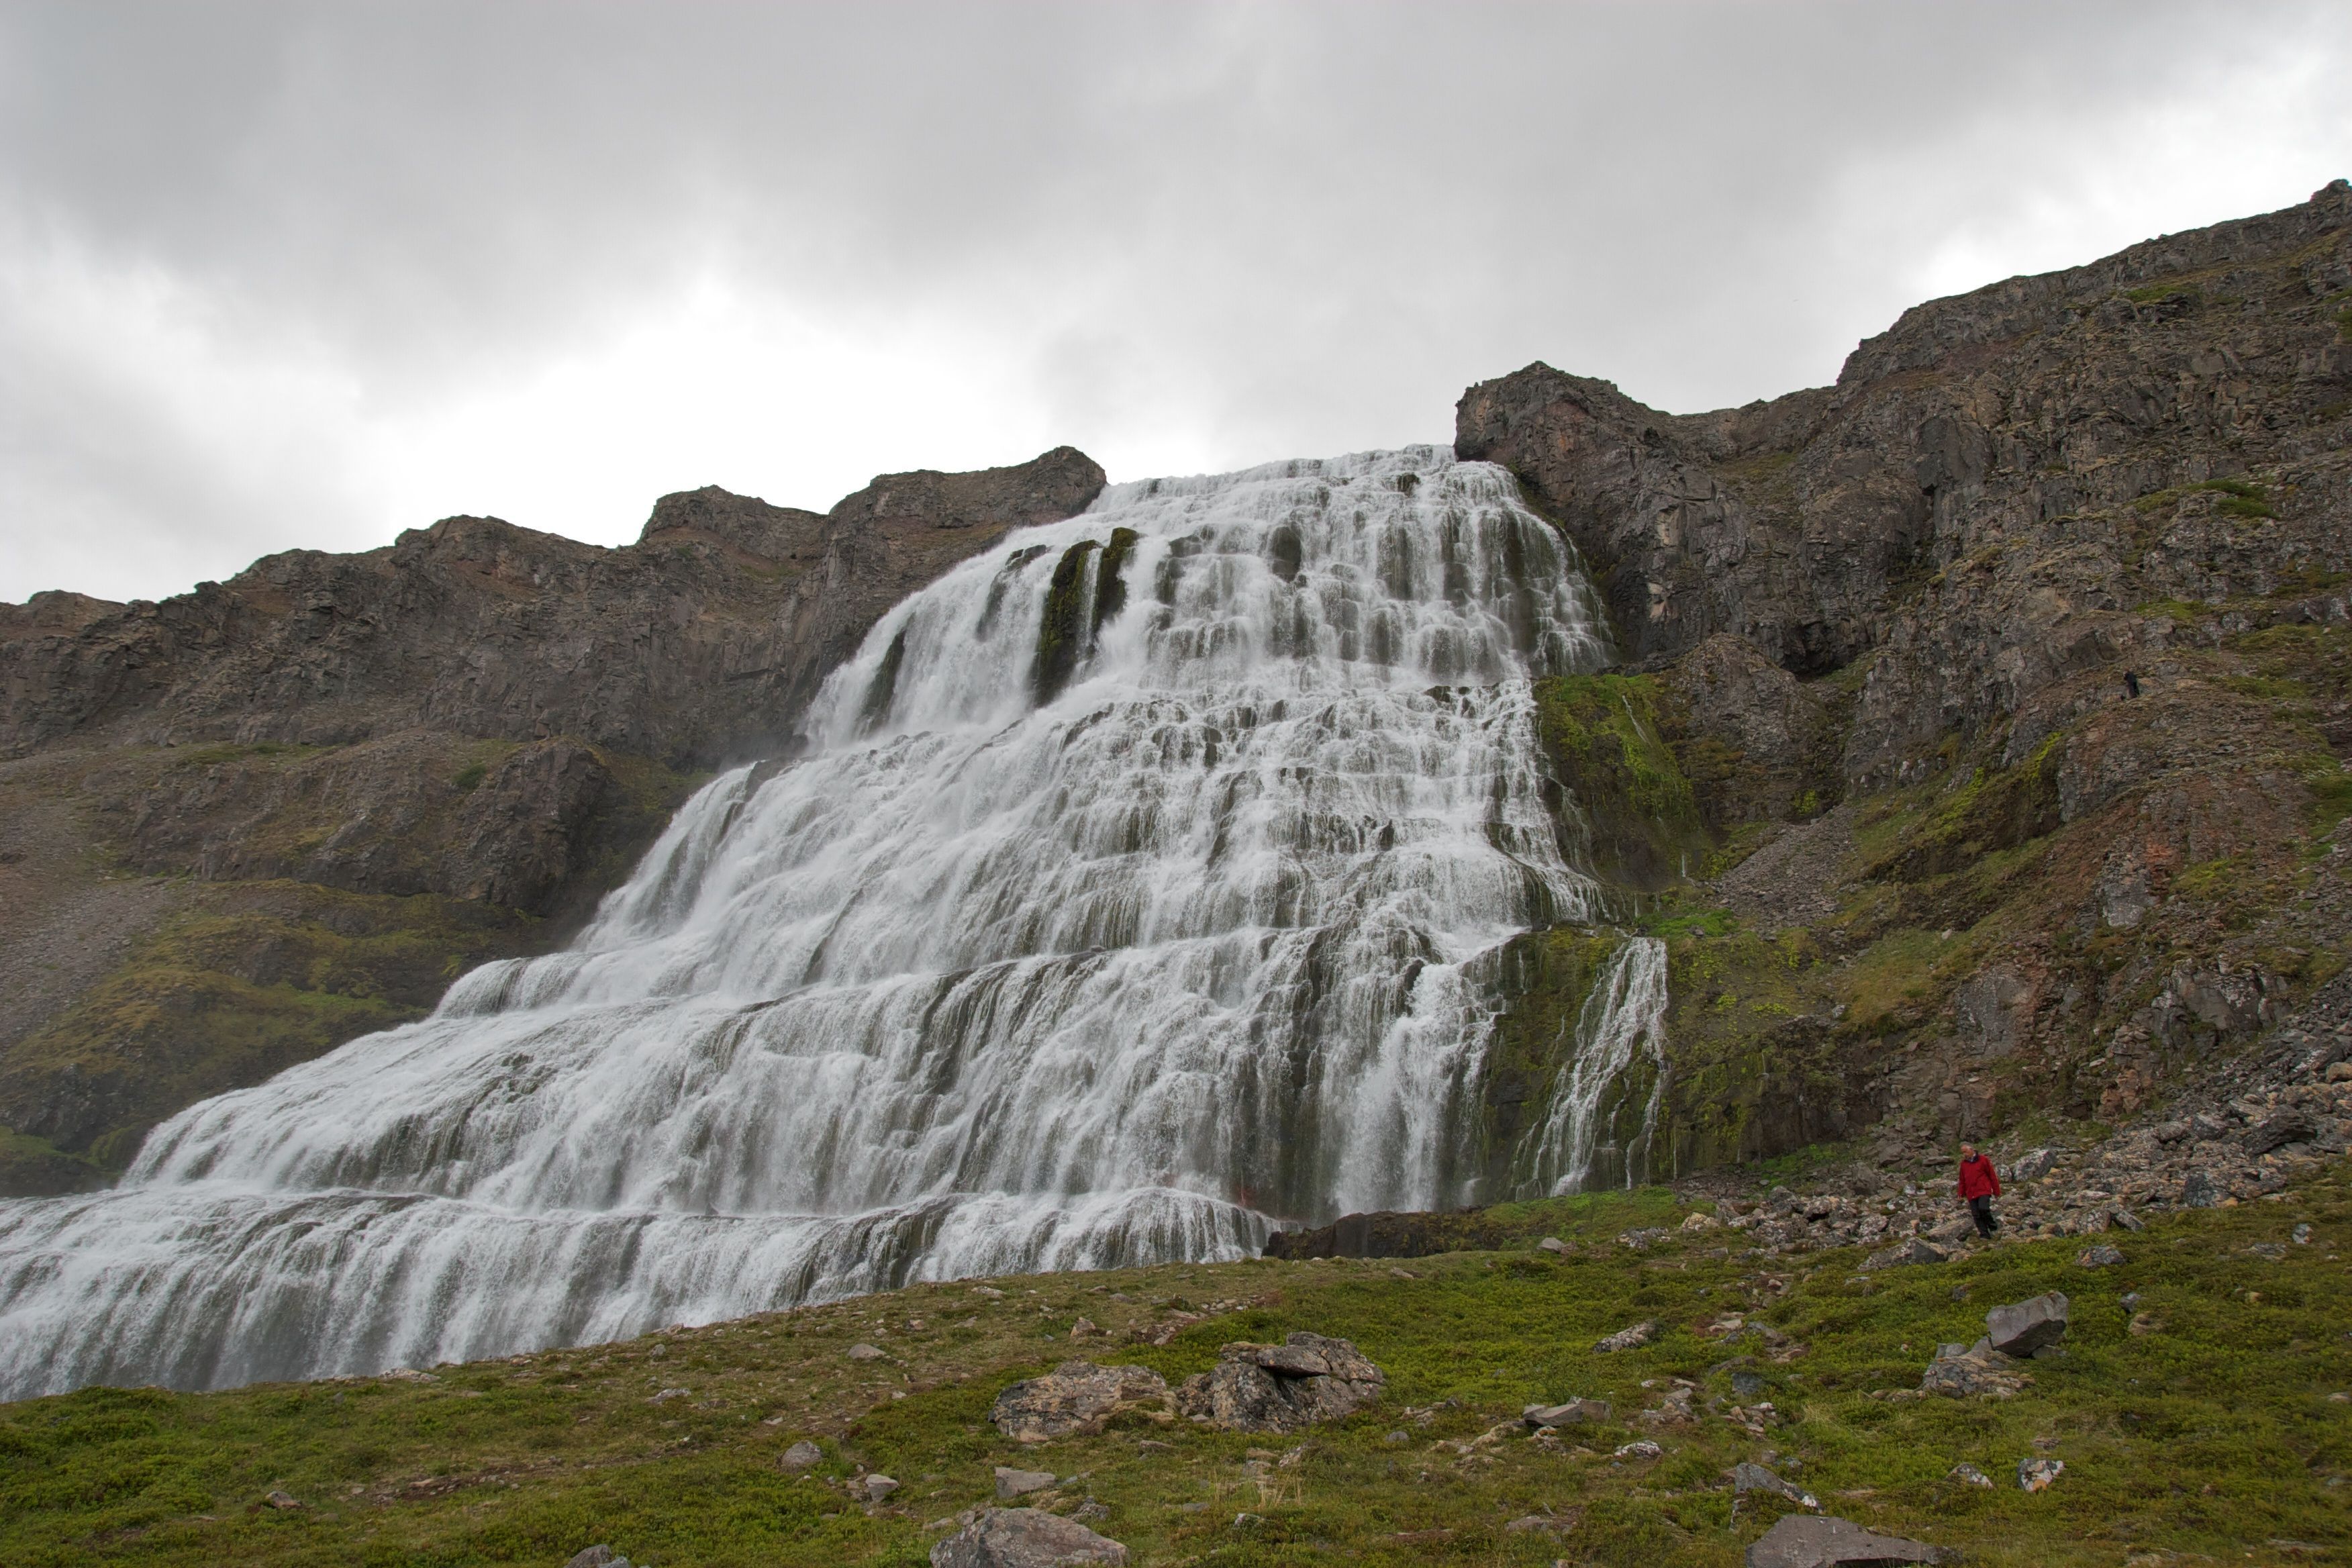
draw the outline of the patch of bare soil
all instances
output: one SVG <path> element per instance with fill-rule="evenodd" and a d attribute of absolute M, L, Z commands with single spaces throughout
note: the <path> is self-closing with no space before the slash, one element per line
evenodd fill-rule
<path fill-rule="evenodd" d="M 124 960 L 131 946 L 185 902 L 185 890 L 173 880 L 113 874 L 80 821 L 75 795 L 82 759 L 50 755 L 0 763 L 0 792 L 11 807 L 0 816 L 0 1053 L 37 1031 Z"/>
<path fill-rule="evenodd" d="M 1814 820 L 1780 828 L 1738 865 L 1711 884 L 1714 900 L 1769 935 L 1789 928 L 1823 923 L 1837 911 L 1836 889 L 1853 850 L 1854 806 L 1843 804 Z"/>

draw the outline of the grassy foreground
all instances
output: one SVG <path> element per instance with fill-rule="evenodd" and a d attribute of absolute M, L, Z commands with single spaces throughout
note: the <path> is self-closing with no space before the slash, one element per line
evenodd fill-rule
<path fill-rule="evenodd" d="M 1034 1503 L 1107 1506 L 1092 1521 L 1150 1563 L 1376 1563 L 1727 1564 L 1790 1504 L 1748 1496 L 1735 1524 L 1726 1469 L 1741 1458 L 1770 1462 L 1838 1514 L 2000 1564 L 2352 1562 L 2352 1184 L 2343 1164 L 2271 1202 L 2165 1217 L 2119 1242 L 2123 1266 L 2080 1268 L 2081 1239 L 2003 1245 L 1955 1262 L 1858 1276 L 1859 1250 L 1756 1258 L 1728 1229 L 1688 1230 L 1637 1252 L 1613 1237 L 1683 1216 L 1673 1195 L 1656 1190 L 1546 1205 L 1579 1254 L 1464 1253 L 1405 1262 L 1265 1262 L 972 1281 L 413 1376 L 261 1386 L 213 1394 L 98 1389 L 0 1407 L 0 1559 L 18 1568 L 85 1563 L 559 1564 L 584 1544 L 606 1541 L 642 1565 L 924 1563 L 938 1521 L 991 1497 L 993 1465 L 1053 1469 L 1065 1483 Z M 1005 1384 L 1070 1356 L 1152 1365 L 1172 1380 L 1210 1364 L 1220 1342 L 1301 1329 L 1353 1338 L 1391 1374 L 1388 1400 L 1345 1423 L 1284 1440 L 1133 1419 L 1097 1436 L 1023 1450 L 986 1425 L 988 1404 Z M 2057 1288 L 2074 1302 L 2067 1354 L 2032 1365 L 2033 1385 L 2009 1401 L 1884 1398 L 1915 1387 L 1938 1341 L 1974 1340 L 1987 1307 Z M 1578 1394 L 1613 1401 L 1615 1425 L 1572 1429 L 1554 1449 L 1527 1439 L 1518 1410 Z M 1696 1426 L 1641 1423 L 1678 1376 L 1700 1384 Z M 890 1503 L 868 1512 L 840 1484 L 862 1465 L 904 1483 Z M 1594 1340 L 1645 1318 L 1663 1331 L 1647 1349 L 1600 1355 Z M 2056 1484 L 2029 1496 L 2013 1479 L 2025 1456 L 2063 1460 Z M 819 1439 L 826 1462 L 797 1478 L 777 1460 L 802 1436 Z M 1770 1324 L 1783 1342 L 1721 1327 L 1732 1313 Z M 1963 1460 L 1995 1478 L 1991 1490 L 1948 1479 Z M 1615 1458 L 1635 1438 L 1655 1439 L 1663 1457 Z M 1069 1338 L 1081 1314 L 1103 1333 Z"/>

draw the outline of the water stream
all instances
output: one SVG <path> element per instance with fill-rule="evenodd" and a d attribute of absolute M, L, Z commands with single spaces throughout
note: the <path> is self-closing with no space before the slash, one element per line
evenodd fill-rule
<path fill-rule="evenodd" d="M 385 1369 L 599 1339 L 934 1278 L 1248 1255 L 1276 1222 L 1464 1202 L 1477 1177 L 1463 1162 L 1494 997 L 1465 968 L 1517 931 L 1600 912 L 1545 805 L 1530 680 L 1607 661 L 1588 585 L 1554 531 L 1525 510 L 1504 471 L 1421 448 L 1113 488 L 1083 517 L 1017 532 L 894 608 L 819 694 L 800 760 L 732 771 L 699 792 L 571 951 L 470 973 L 433 1016 L 192 1108 L 155 1131 L 116 1191 L 0 1205 L 0 1394 L 105 1382 L 200 1386 Z M 1546 1180 L 1574 1182 L 1594 1091 L 1580 1063 L 1553 1110 Z M 1630 942 L 1612 975 L 1628 1018 L 1664 993 L 1655 944 Z M 1654 1022 L 1599 1031 L 1596 1060 L 1626 1057 Z"/>

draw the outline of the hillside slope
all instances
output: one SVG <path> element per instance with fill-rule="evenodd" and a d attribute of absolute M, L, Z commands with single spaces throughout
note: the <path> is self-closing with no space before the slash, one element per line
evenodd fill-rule
<path fill-rule="evenodd" d="M 2341 1562 L 2352 1548 L 2342 1489 L 2352 1483 L 2352 1347 L 2342 1310 L 2352 1213 L 2342 1162 L 2271 1201 L 2165 1217 L 2119 1240 L 2121 1261 L 2086 1268 L 2080 1239 L 2001 1244 L 1937 1265 L 1870 1266 L 1859 1247 L 1790 1258 L 1716 1227 L 1662 1191 L 1557 1201 L 1512 1212 L 1515 1227 L 1565 1237 L 1565 1257 L 1526 1245 L 1391 1263 L 1279 1261 L 964 1281 L 497 1363 L 207 1394 L 95 1389 L 0 1408 L 0 1549 L 25 1564 L 559 1563 L 598 1542 L 655 1568 L 922 1562 L 964 1510 L 996 1500 L 995 1467 L 1045 1473 L 1024 1504 L 1079 1516 L 1147 1564 L 1369 1562 L 1729 1566 L 1792 1502 L 1729 1484 L 1736 1462 L 1767 1465 L 1836 1515 L 1999 1566 Z M 1139 1409 L 1099 1434 L 1024 1447 L 988 1424 L 997 1393 L 1075 1354 L 1181 1377 L 1210 1366 L 1223 1342 L 1276 1340 L 1297 1329 L 1351 1339 L 1389 1374 L 1383 1399 L 1341 1422 L 1278 1436 L 1213 1430 Z M 1938 1344 L 1976 1339 L 1990 1308 L 2055 1289 L 2072 1304 L 2062 1355 L 2031 1361 L 2011 1395 L 1917 1394 Z M 1580 1398 L 1609 1402 L 1590 1422 L 1532 1436 L 1521 1407 Z M 1650 1344 L 1604 1354 L 1596 1342 L 1641 1321 L 1658 1326 Z M 2048 1489 L 2025 1493 L 2015 1478 L 2026 1458 L 2063 1464 Z M 899 1485 L 878 1503 L 854 1500 L 847 1483 L 878 1472 Z M 823 1451 L 805 1471 L 782 1461 L 803 1439 Z"/>
<path fill-rule="evenodd" d="M 53 1192 L 92 1184 L 126 1163 L 148 1126 L 176 1110 L 429 1009 L 456 973 L 490 957 L 542 950 L 575 930 L 714 764 L 788 752 L 807 699 L 885 608 L 1012 528 L 1083 511 L 1104 484 L 1091 459 L 1063 447 L 1024 465 L 968 474 L 890 474 L 820 516 L 711 489 L 662 498 L 635 545 L 611 551 L 485 519 L 452 518 L 356 556 L 290 552 L 171 601 L 118 605 L 57 593 L 0 609 L 0 1194 Z"/>

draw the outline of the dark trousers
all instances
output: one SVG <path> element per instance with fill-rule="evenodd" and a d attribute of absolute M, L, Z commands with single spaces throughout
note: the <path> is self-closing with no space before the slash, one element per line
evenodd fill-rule
<path fill-rule="evenodd" d="M 1992 1198 L 1987 1194 L 1968 1199 L 1969 1207 L 1980 1237 L 1990 1239 L 1997 1229 L 1999 1223 L 1992 1214 Z"/>

